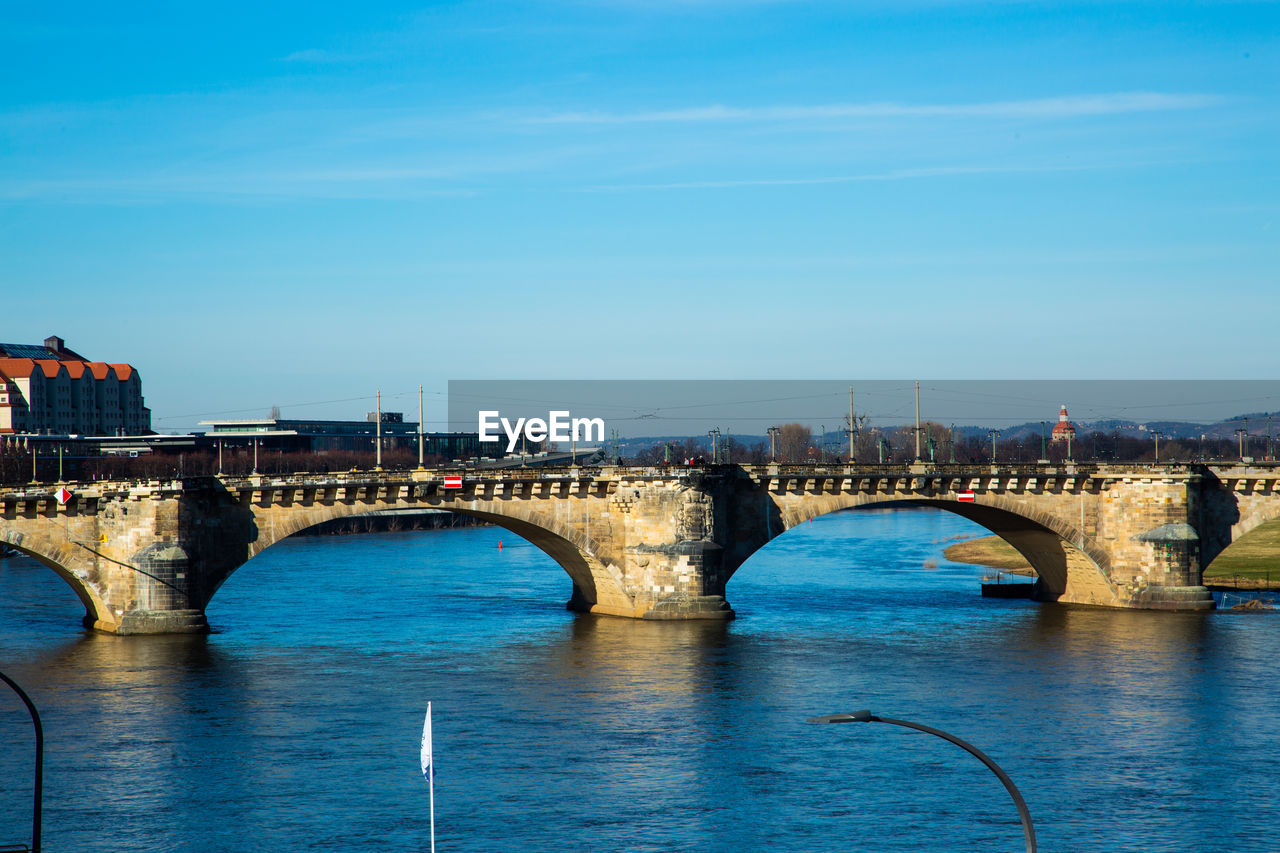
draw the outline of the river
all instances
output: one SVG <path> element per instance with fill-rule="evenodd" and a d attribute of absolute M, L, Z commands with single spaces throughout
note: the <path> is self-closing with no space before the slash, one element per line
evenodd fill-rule
<path fill-rule="evenodd" d="M 1009 773 L 1028 802 L 1042 851 L 1272 851 L 1280 849 L 1280 686 L 1275 663 L 1280 624 L 1272 614 L 1129 612 L 982 599 L 977 567 L 948 563 L 941 555 L 948 539 L 985 533 L 960 517 L 937 511 L 860 510 L 821 517 L 780 537 L 751 559 L 727 586 L 738 620 L 728 623 L 656 623 L 573 615 L 564 609 L 569 579 L 549 558 L 505 530 L 478 528 L 289 539 L 261 554 L 232 576 L 210 605 L 208 637 L 110 637 L 83 632 L 80 601 L 49 569 L 24 558 L 0 559 L 0 668 L 21 683 L 39 706 L 46 729 L 44 843 L 46 851 L 428 850 L 428 787 L 418 770 L 418 741 L 427 701 L 434 706 L 437 846 L 442 851 L 990 851 L 1023 849 L 1017 812 L 998 780 L 970 755 L 938 738 L 886 725 L 813 725 L 806 717 L 861 708 L 942 728 L 980 747 Z M 29 838 L 32 761 L 31 724 L 17 698 L 0 696 L 0 845 Z"/>

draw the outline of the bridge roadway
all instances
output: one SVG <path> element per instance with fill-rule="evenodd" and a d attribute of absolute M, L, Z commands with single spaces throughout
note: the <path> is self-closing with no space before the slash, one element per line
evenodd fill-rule
<path fill-rule="evenodd" d="M 929 505 L 957 513 L 1000 535 L 1026 557 L 1038 574 L 1035 591 L 1040 600 L 1104 606 L 1177 610 L 1213 608 L 1212 598 L 1202 584 L 1202 568 L 1231 542 L 1280 513 L 1279 473 L 1269 468 L 1193 465 L 964 466 L 960 465 L 759 465 L 692 467 L 577 467 L 557 469 L 437 469 L 189 478 L 171 481 L 66 483 L 73 496 L 64 506 L 54 496 L 58 486 L 32 485 L 0 489 L 0 540 L 44 562 L 72 587 L 85 605 L 88 628 L 122 634 L 206 631 L 205 608 L 222 583 L 240 566 L 272 544 L 322 521 L 384 509 L 417 507 L 446 510 L 493 522 L 531 541 L 564 568 L 573 583 L 569 606 L 580 611 L 648 619 L 733 618 L 724 594 L 727 582 L 752 553 L 791 527 L 830 511 L 870 505 Z M 462 478 L 462 488 L 445 488 L 449 476 Z"/>

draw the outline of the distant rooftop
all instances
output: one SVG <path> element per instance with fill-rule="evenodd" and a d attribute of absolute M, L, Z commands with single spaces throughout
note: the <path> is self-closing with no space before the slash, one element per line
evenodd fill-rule
<path fill-rule="evenodd" d="M 17 358 L 87 361 L 84 357 L 66 348 L 64 340 L 56 336 L 49 336 L 41 345 L 29 344 L 22 344 L 0 343 L 0 357 Z"/>

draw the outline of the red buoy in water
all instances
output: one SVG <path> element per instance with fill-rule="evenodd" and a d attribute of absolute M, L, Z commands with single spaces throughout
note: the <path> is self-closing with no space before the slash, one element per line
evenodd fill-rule
<path fill-rule="evenodd" d="M 502 550 L 503 545 L 501 540 L 499 540 L 498 543 L 498 550 Z"/>

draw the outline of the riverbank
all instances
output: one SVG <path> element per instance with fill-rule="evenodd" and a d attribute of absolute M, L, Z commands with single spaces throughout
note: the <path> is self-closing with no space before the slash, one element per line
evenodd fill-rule
<path fill-rule="evenodd" d="M 993 536 L 964 540 L 945 548 L 943 555 L 948 561 L 982 566 L 1015 574 L 1034 576 L 1035 572 L 1019 552 L 1001 538 Z"/>
<path fill-rule="evenodd" d="M 1204 585 L 1214 591 L 1247 590 L 1267 590 L 1280 591 L 1280 524 L 1272 522 L 1258 528 L 1232 546 L 1211 563 L 1204 575 Z M 1034 571 L 1023 557 L 1008 543 L 994 535 L 961 541 L 946 548 L 942 554 L 949 561 L 982 566 L 1015 574 L 1034 575 Z"/>

